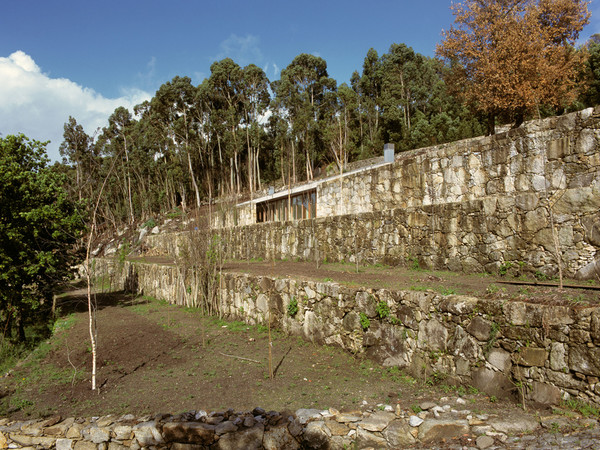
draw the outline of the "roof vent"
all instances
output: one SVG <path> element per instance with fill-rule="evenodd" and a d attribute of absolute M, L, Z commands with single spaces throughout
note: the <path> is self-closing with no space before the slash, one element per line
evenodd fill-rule
<path fill-rule="evenodd" d="M 384 162 L 387 163 L 393 163 L 395 158 L 394 155 L 394 144 L 390 143 L 386 143 L 385 145 L 384 143 Z"/>

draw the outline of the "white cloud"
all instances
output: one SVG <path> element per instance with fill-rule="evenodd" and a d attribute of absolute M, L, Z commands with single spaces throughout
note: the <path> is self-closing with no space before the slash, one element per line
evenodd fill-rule
<path fill-rule="evenodd" d="M 213 60 L 217 61 L 228 57 L 232 59 L 240 66 L 245 66 L 252 63 L 257 65 L 261 63 L 263 59 L 262 53 L 259 47 L 259 37 L 249 34 L 243 37 L 237 36 L 236 34 L 232 34 L 219 45 L 220 52 Z"/>
<path fill-rule="evenodd" d="M 142 86 L 154 86 L 156 83 L 156 78 L 157 58 L 154 56 L 152 56 L 146 65 L 146 72 L 138 72 L 137 78 Z"/>
<path fill-rule="evenodd" d="M 151 98 L 147 92 L 137 89 L 130 89 L 123 92 L 121 97 L 112 99 L 104 97 L 92 89 L 81 86 L 71 80 L 63 78 L 51 78 L 42 72 L 40 68 L 31 57 L 22 51 L 16 51 L 8 57 L 0 57 L 0 133 L 4 136 L 10 134 L 23 133 L 29 137 L 43 141 L 50 140 L 47 150 L 51 160 L 60 160 L 58 149 L 63 139 L 63 126 L 71 115 L 82 125 L 87 133 L 91 135 L 99 127 L 106 126 L 108 117 L 119 105 L 132 109 L 133 106 Z"/>

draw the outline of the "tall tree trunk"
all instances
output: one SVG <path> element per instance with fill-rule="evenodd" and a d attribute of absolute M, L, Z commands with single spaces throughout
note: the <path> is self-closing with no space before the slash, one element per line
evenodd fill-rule
<path fill-rule="evenodd" d="M 525 115 L 525 109 L 521 107 L 522 108 L 518 108 L 515 112 L 515 122 L 512 128 L 514 129 L 519 127 L 523 124 Z"/>
<path fill-rule="evenodd" d="M 495 113 L 493 112 L 489 112 L 487 118 L 487 131 L 488 135 L 494 135 L 495 133 Z"/>
<path fill-rule="evenodd" d="M 246 126 L 246 138 L 247 142 L 248 162 L 248 178 L 250 194 L 250 198 L 253 199 L 254 185 L 253 170 L 254 166 L 253 157 L 253 151 L 251 147 L 250 142 L 248 126 Z"/>
<path fill-rule="evenodd" d="M 296 174 L 295 155 L 295 141 L 296 140 L 292 139 L 292 170 L 293 182 L 295 185 L 296 181 Z"/>
<path fill-rule="evenodd" d="M 260 176 L 259 156 L 260 150 L 260 143 L 259 145 L 256 149 L 256 154 L 254 159 L 255 163 L 255 169 L 254 173 L 256 174 L 256 178 L 258 186 L 257 187 L 259 190 L 262 189 L 261 181 Z"/>
<path fill-rule="evenodd" d="M 193 170 L 191 158 L 189 151 L 187 152 L 188 166 L 190 175 L 195 192 L 197 208 L 200 208 L 201 204 L 201 202 L 199 190 L 198 186 Z"/>
<path fill-rule="evenodd" d="M 132 199 L 131 186 L 131 179 L 129 167 L 129 159 L 128 154 L 127 139 L 124 135 L 124 148 L 127 166 L 126 170 L 127 184 L 128 200 L 130 216 L 130 224 L 133 224 L 135 221 L 133 209 Z"/>

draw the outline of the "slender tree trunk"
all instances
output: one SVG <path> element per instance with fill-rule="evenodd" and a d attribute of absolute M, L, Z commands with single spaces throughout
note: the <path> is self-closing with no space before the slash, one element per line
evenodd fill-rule
<path fill-rule="evenodd" d="M 197 208 L 200 208 L 201 203 L 199 190 L 196 179 L 193 169 L 189 145 L 189 137 L 187 117 L 186 109 L 185 108 L 183 114 L 184 118 L 185 130 L 185 149 L 187 157 L 188 167 L 189 172 L 192 182 L 193 187 L 195 192 Z"/>
<path fill-rule="evenodd" d="M 523 123 L 524 122 L 525 112 L 524 108 L 517 108 L 516 112 L 515 113 L 515 122 L 512 128 L 516 128 L 520 127 Z"/>
<path fill-rule="evenodd" d="M 233 157 L 230 157 L 230 189 L 231 193 L 233 193 L 235 189 L 234 176 L 234 168 Z"/>
<path fill-rule="evenodd" d="M 254 185 L 253 170 L 254 166 L 253 157 L 253 151 L 251 147 L 250 142 L 248 126 L 246 126 L 246 138 L 247 142 L 248 162 L 248 178 L 250 194 L 250 198 L 253 199 Z"/>
<path fill-rule="evenodd" d="M 488 118 L 487 129 L 488 135 L 494 135 L 495 133 L 495 113 L 493 112 L 489 112 L 488 115 L 487 120 Z"/>
<path fill-rule="evenodd" d="M 254 173 L 256 174 L 256 178 L 258 185 L 258 190 L 262 189 L 262 187 L 260 175 L 259 156 L 260 150 L 260 143 L 256 149 L 256 154 L 254 159 L 255 163 L 255 169 Z"/>
<path fill-rule="evenodd" d="M 293 138 L 291 142 L 292 144 L 292 170 L 293 182 L 295 185 L 296 181 L 296 174 L 295 155 L 295 142 Z"/>
<path fill-rule="evenodd" d="M 187 151 L 188 166 L 190 175 L 195 192 L 197 208 L 200 208 L 201 204 L 201 202 L 199 190 L 193 170 L 191 158 L 189 151 Z"/>
<path fill-rule="evenodd" d="M 135 221 L 133 209 L 132 199 L 131 186 L 131 180 L 129 166 L 129 161 L 127 143 L 127 139 L 124 135 L 124 147 L 126 159 L 127 167 L 126 171 L 127 179 L 127 188 L 129 205 L 130 217 L 130 224 L 133 224 Z"/>
<path fill-rule="evenodd" d="M 103 192 L 109 178 L 115 166 L 116 158 L 114 158 L 109 171 L 104 180 L 100 190 L 96 199 L 96 203 L 92 215 L 92 222 L 86 248 L 86 258 L 85 263 L 87 287 L 88 313 L 88 327 L 90 339 L 90 344 L 92 352 L 92 390 L 96 390 L 97 358 L 97 329 L 95 319 L 95 304 L 92 303 L 92 276 L 90 262 L 91 247 L 96 228 L 96 218 Z"/>

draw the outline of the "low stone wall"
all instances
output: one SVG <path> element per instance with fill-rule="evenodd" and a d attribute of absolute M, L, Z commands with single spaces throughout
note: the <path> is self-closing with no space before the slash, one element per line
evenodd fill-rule
<path fill-rule="evenodd" d="M 90 418 L 68 418 L 64 420 L 58 416 L 41 420 L 19 421 L 0 420 L 0 448 L 18 448 L 70 450 L 106 450 L 168 448 L 176 450 L 204 449 L 219 450 L 259 449 L 272 450 L 370 448 L 396 449 L 420 444 L 425 446 L 450 441 L 484 449 L 493 445 L 510 448 L 530 448 L 531 436 L 521 439 L 521 435 L 539 431 L 543 427 L 551 430 L 572 429 L 576 423 L 580 431 L 576 438 L 580 448 L 593 448 L 599 433 L 597 421 L 593 419 L 577 420 L 570 418 L 567 424 L 562 417 L 551 416 L 540 420 L 534 416 L 512 411 L 509 417 L 500 417 L 496 414 L 476 413 L 469 411 L 466 399 L 445 397 L 438 403 L 422 402 L 419 413 L 396 406 L 382 405 L 376 410 L 341 412 L 331 408 L 327 410 L 301 409 L 294 414 L 269 411 L 259 408 L 246 412 L 227 411 L 223 412 L 192 411 L 176 415 L 161 414 L 153 416 L 137 417 L 131 415 Z M 560 445 L 556 431 L 538 434 L 537 443 L 541 447 Z M 571 442 L 568 438 L 564 443 L 568 449 Z"/>
<path fill-rule="evenodd" d="M 432 291 L 393 291 L 382 289 L 351 288 L 330 282 L 317 282 L 252 276 L 225 272 L 220 278 L 219 299 L 221 311 L 227 316 L 253 323 L 265 323 L 268 317 L 284 331 L 317 343 L 339 346 L 353 353 L 363 353 L 385 366 L 397 366 L 422 379 L 443 380 L 447 382 L 473 386 L 494 396 L 523 396 L 543 403 L 557 403 L 562 398 L 573 397 L 600 405 L 600 308 L 573 308 L 562 306 L 551 306 L 498 299 L 486 299 L 454 295 L 444 296 Z M 134 290 L 179 304 L 194 305 L 194 300 L 187 295 L 186 280 L 175 267 L 126 262 L 120 269 L 113 260 L 98 260 L 96 266 L 99 273 L 114 273 L 115 286 L 128 286 Z"/>

